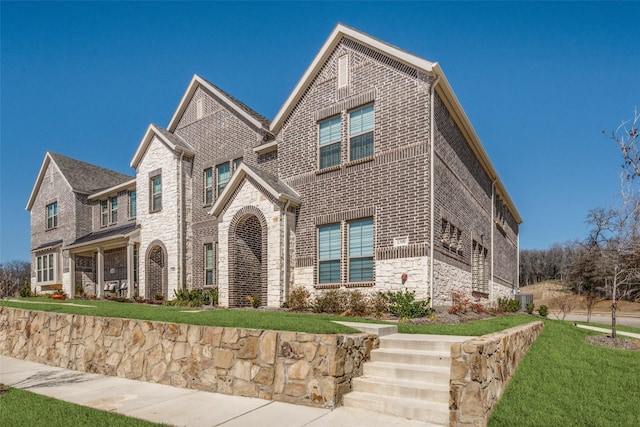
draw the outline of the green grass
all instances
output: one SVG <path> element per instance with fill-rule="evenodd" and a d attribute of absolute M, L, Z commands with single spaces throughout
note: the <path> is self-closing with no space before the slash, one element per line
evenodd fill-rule
<path fill-rule="evenodd" d="M 515 315 L 495 318 L 491 318 L 483 320 L 458 324 L 432 324 L 424 325 L 398 324 L 399 333 L 422 334 L 449 335 L 478 336 L 488 334 L 531 322 L 533 321 L 540 320 L 540 318 L 528 315 Z"/>
<path fill-rule="evenodd" d="M 640 426 L 640 352 L 612 349 L 585 344 L 585 336 L 598 333 L 574 327 L 572 323 L 545 319 L 545 328 L 522 361 L 490 418 L 488 426 L 613 426 Z"/>
<path fill-rule="evenodd" d="M 15 388 L 9 388 L 7 392 L 0 395 L 0 424 L 4 426 L 19 427 L 36 427 L 40 426 L 53 427 L 84 426 L 99 427 L 148 427 L 161 425 L 149 422 L 62 401 Z"/>
<path fill-rule="evenodd" d="M 58 304 L 52 304 L 52 300 L 45 298 L 28 298 L 20 302 L 0 301 L 0 305 L 31 310 L 35 310 L 106 317 L 126 318 L 199 325 L 305 332 L 314 333 L 354 333 L 359 331 L 334 323 L 333 320 L 363 322 L 362 318 L 351 318 L 338 316 L 249 309 L 245 310 L 229 309 L 219 309 L 199 311 L 194 308 L 162 306 L 94 300 L 90 301 L 78 300 L 67 300 Z M 78 307 L 71 304 L 89 305 L 93 307 Z"/>

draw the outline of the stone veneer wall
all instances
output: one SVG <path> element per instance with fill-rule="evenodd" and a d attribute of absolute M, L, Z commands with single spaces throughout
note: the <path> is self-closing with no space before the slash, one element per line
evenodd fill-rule
<path fill-rule="evenodd" d="M 378 336 L 365 334 L 317 334 L 215 327 L 42 312 L 0 307 L 0 354 L 39 363 L 71 369 L 226 394 L 255 397 L 319 407 L 331 408 L 341 404 L 342 396 L 351 389 L 351 378 L 362 374 L 363 363 L 369 359 L 370 351 L 379 345 Z"/>
<path fill-rule="evenodd" d="M 523 357 L 545 327 L 543 322 L 537 321 L 498 332 L 471 339 L 462 343 L 453 344 L 451 348 L 450 404 L 450 426 L 486 426 L 490 414 Z"/>

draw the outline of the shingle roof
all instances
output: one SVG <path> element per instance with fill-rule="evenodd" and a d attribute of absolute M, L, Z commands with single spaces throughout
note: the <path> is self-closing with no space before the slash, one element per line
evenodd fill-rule
<path fill-rule="evenodd" d="M 206 79 L 202 78 L 205 82 L 213 87 L 217 90 L 224 94 L 228 99 L 230 101 L 257 120 L 263 124 L 267 128 L 269 128 L 270 120 L 255 111 L 231 95 Z"/>
<path fill-rule="evenodd" d="M 91 164 L 58 154 L 49 152 L 49 154 L 64 176 L 69 184 L 75 192 L 90 194 L 111 187 L 118 185 L 135 178 L 135 177 L 127 175 Z"/>
<path fill-rule="evenodd" d="M 110 237 L 116 237 L 123 236 L 129 233 L 134 230 L 137 226 L 136 222 L 131 222 L 121 226 L 111 227 L 104 229 L 99 230 L 95 232 L 90 233 L 77 239 L 69 246 L 71 246 L 89 243 L 93 241 Z"/>
<path fill-rule="evenodd" d="M 176 146 L 181 147 L 191 152 L 194 152 L 194 148 L 188 143 L 178 135 L 172 133 L 158 125 L 152 124 L 163 136 Z"/>
<path fill-rule="evenodd" d="M 245 164 L 246 167 L 251 170 L 263 180 L 277 192 L 288 196 L 294 199 L 300 199 L 300 196 L 290 187 L 282 181 L 275 176 L 267 172 Z"/>
<path fill-rule="evenodd" d="M 44 243 L 33 249 L 34 250 L 38 250 L 53 247 L 59 245 L 63 243 L 63 240 L 61 239 L 53 241 Z"/>

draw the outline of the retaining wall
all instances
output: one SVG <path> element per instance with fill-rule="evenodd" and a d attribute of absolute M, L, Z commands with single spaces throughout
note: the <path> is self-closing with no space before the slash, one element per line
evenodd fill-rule
<path fill-rule="evenodd" d="M 317 334 L 203 326 L 43 312 L 0 307 L 0 354 L 52 366 L 227 394 L 262 398 L 312 406 L 331 408 L 341 404 L 343 395 L 351 389 L 351 379 L 362 374 L 363 363 L 368 360 L 372 349 L 379 346 L 378 336 L 368 334 Z"/>
<path fill-rule="evenodd" d="M 544 328 L 544 322 L 538 321 L 451 345 L 450 414 L 450 426 L 486 426 L 490 414 L 523 357 Z"/>

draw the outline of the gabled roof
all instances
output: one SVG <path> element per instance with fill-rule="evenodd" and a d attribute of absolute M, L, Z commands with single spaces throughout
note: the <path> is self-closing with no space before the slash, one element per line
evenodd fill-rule
<path fill-rule="evenodd" d="M 288 201 L 294 206 L 299 206 L 301 203 L 300 196 L 292 189 L 276 177 L 266 172 L 253 168 L 243 162 L 233 175 L 223 191 L 214 204 L 209 212 L 210 215 L 217 216 L 220 214 L 229 201 L 236 188 L 240 185 L 246 176 L 250 176 L 271 195 L 278 200 L 285 202 Z"/>
<path fill-rule="evenodd" d="M 431 62 L 342 24 L 338 24 L 320 50 L 271 123 L 270 130 L 274 135 L 278 133 L 290 113 L 303 96 L 326 61 L 343 38 L 350 39 L 373 50 L 432 76 L 437 83 L 435 90 L 444 102 L 463 133 L 491 181 L 495 183 L 497 191 L 508 206 L 517 222 L 522 224 L 522 219 L 482 145 L 475 131 L 440 66 L 437 62 Z M 269 142 L 255 148 L 254 151 L 259 152 L 269 144 L 273 144 Z M 270 145 L 268 149 L 276 149 Z"/>
<path fill-rule="evenodd" d="M 26 207 L 27 211 L 31 209 L 47 169 L 52 162 L 55 165 L 72 191 L 82 194 L 91 194 L 123 183 L 134 179 L 134 177 L 58 154 L 47 152 L 39 172 Z"/>
<path fill-rule="evenodd" d="M 243 117 L 257 128 L 268 130 L 269 126 L 269 120 L 210 82 L 196 74 L 193 77 L 168 126 L 169 132 L 174 132 L 182 116 L 198 87 L 201 87 L 213 94 L 225 103 L 233 110 Z"/>
<path fill-rule="evenodd" d="M 141 141 L 131 161 L 130 166 L 134 168 L 137 168 L 154 136 L 156 136 L 168 147 L 172 150 L 177 152 L 181 152 L 192 157 L 195 153 L 194 149 L 185 141 L 179 136 L 174 134 L 159 126 L 152 124 L 150 124 Z"/>
<path fill-rule="evenodd" d="M 130 222 L 123 225 L 115 227 L 110 227 L 93 232 L 79 238 L 65 248 L 67 249 L 77 247 L 92 243 L 96 243 L 119 238 L 124 238 L 140 227 L 134 222 Z"/>

